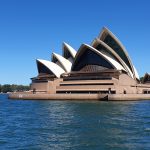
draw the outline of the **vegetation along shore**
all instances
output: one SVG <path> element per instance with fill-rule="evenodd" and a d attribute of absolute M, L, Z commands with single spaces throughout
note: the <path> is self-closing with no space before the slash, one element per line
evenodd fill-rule
<path fill-rule="evenodd" d="M 7 84 L 1 85 L 0 83 L 0 93 L 14 92 L 24 91 L 28 91 L 30 88 L 30 86 L 26 85 L 21 85 L 11 84 Z"/>

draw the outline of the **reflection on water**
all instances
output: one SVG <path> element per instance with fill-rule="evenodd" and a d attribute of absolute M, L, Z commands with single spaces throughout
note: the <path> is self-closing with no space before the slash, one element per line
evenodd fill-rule
<path fill-rule="evenodd" d="M 112 149 L 125 150 L 129 149 L 133 150 L 134 149 L 138 150 L 145 149 L 150 150 L 150 143 L 149 145 L 150 138 L 150 101 L 130 102 L 96 102 L 62 101 L 26 101 L 8 100 L 6 95 L 0 95 L 0 149 L 3 150 L 12 149 L 16 150 L 25 149 L 31 149 L 60 150 L 64 149 L 83 150 Z"/>

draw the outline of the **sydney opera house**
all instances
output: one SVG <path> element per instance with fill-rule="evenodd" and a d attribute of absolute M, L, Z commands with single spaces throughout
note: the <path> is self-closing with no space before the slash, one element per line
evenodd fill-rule
<path fill-rule="evenodd" d="M 68 96 L 71 99 L 76 99 L 78 96 L 84 99 L 83 94 L 86 98 L 95 95 L 101 97 L 101 95 L 118 95 L 125 98 L 124 95 L 128 95 L 128 99 L 132 99 L 133 96 L 137 95 L 141 96 L 146 95 L 150 98 L 150 83 L 150 79 L 146 75 L 142 83 L 140 82 L 138 73 L 129 56 L 124 46 L 114 34 L 106 28 L 103 28 L 101 32 L 98 37 L 94 39 L 90 45 L 86 44 L 82 44 L 78 50 L 78 51 L 74 50 L 71 46 L 66 43 L 63 43 L 62 50 L 62 55 L 60 55 L 52 52 L 51 59 L 52 60 L 36 59 L 38 74 L 36 77 L 32 78 L 31 90 L 34 94 L 48 94 L 50 99 L 62 99 Z"/>

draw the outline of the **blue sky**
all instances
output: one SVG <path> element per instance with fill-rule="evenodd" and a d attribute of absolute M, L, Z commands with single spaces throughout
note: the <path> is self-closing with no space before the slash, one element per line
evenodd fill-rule
<path fill-rule="evenodd" d="M 107 27 L 119 38 L 126 48 L 132 60 L 138 71 L 140 76 L 143 76 L 145 72 L 150 72 L 150 6 L 150 0 L 127 0 L 123 1 L 119 0 L 108 0 L 106 1 L 96 0 L 28 0 L 0 0 L 0 71 L 0 84 L 24 84 L 26 85 L 30 83 L 30 78 L 37 75 L 36 58 L 50 60 L 52 51 L 61 54 L 62 42 L 66 42 L 77 50 L 83 42 L 90 44 L 93 39 L 98 36 L 99 33 L 103 26 Z"/>

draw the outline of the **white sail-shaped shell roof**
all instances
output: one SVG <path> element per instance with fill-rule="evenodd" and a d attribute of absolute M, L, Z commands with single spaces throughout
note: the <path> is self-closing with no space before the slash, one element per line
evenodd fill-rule
<path fill-rule="evenodd" d="M 103 53 L 97 50 L 91 46 L 86 44 L 85 45 L 97 53 L 101 56 L 102 56 L 110 63 L 118 70 L 125 70 L 122 65 L 119 64 L 114 58 Z"/>
<path fill-rule="evenodd" d="M 120 49 L 117 53 L 118 53 L 118 54 L 121 58 L 131 70 L 135 79 L 136 79 L 135 72 L 133 65 L 129 56 L 124 46 L 123 45 L 115 35 L 109 30 L 105 27 L 104 27 L 99 36 L 99 39 L 105 42 L 105 38 L 108 36 L 110 36 L 116 43 L 118 47 L 119 45 Z M 110 45 L 107 43 L 106 43 L 106 44 Z M 112 49 L 116 50 L 113 48 L 112 48 Z"/>
<path fill-rule="evenodd" d="M 62 65 L 63 69 L 67 72 L 70 72 L 71 70 L 72 63 L 71 62 L 60 55 L 55 53 L 53 53 L 52 56 L 52 60 L 54 63 L 54 58 L 58 59 L 56 60 L 60 62 L 58 63 L 61 64 L 60 68 Z"/>
<path fill-rule="evenodd" d="M 139 78 L 140 80 L 139 75 L 135 67 L 136 66 L 133 66 L 136 78 L 139 80 Z"/>
<path fill-rule="evenodd" d="M 38 60 L 36 61 L 41 63 L 46 67 L 58 78 L 60 78 L 60 76 L 62 73 L 66 73 L 65 72 L 61 67 L 54 63 L 46 60 L 40 59 L 36 59 Z"/>
<path fill-rule="evenodd" d="M 139 76 L 137 71 L 135 67 L 134 67 L 128 54 L 124 46 L 114 34 L 106 28 L 104 27 L 97 39 L 95 39 L 91 45 L 83 44 L 82 44 L 77 53 L 69 44 L 68 44 L 64 42 L 62 47 L 63 51 L 63 55 L 62 56 L 58 54 L 54 53 L 52 55 L 52 62 L 45 60 L 41 59 L 37 59 L 37 62 L 41 62 L 39 64 L 39 68 L 42 68 L 40 65 L 42 64 L 43 68 L 43 70 L 41 69 L 40 72 L 45 72 L 50 74 L 54 74 L 55 76 L 59 78 L 62 73 L 74 71 L 79 71 L 83 68 L 82 72 L 86 67 L 87 71 L 94 69 L 94 67 L 98 70 L 106 69 L 110 69 L 123 70 L 131 77 L 136 80 L 136 79 L 139 80 Z M 96 59 L 94 61 L 94 55 Z M 91 65 L 92 69 L 90 70 Z"/>
<path fill-rule="evenodd" d="M 78 59 L 78 61 L 83 54 L 84 56 L 84 53 L 88 47 L 88 50 L 90 50 L 98 55 L 100 56 L 98 57 L 101 57 L 107 61 L 111 66 L 113 66 L 114 69 L 120 70 L 124 70 L 125 71 L 124 67 L 121 65 L 114 59 L 112 57 L 105 54 L 99 51 L 91 46 L 86 44 L 82 44 L 77 54 L 76 55 L 73 66 L 72 65 L 72 70 L 73 70 L 76 64 L 76 60 Z"/>
<path fill-rule="evenodd" d="M 62 50 L 63 48 L 63 57 L 67 59 L 72 63 L 75 57 L 76 53 L 76 51 L 68 44 L 64 42 L 63 45 Z"/>
<path fill-rule="evenodd" d="M 121 58 L 112 48 L 102 41 L 100 39 L 96 38 L 92 43 L 92 45 L 95 49 L 98 45 L 102 45 L 106 50 L 107 48 L 107 50 L 109 53 L 110 54 L 117 59 L 118 63 L 120 63 L 128 73 L 129 76 L 133 78 L 133 74 L 130 69 L 126 64 Z M 107 55 L 107 52 L 106 53 Z"/>

